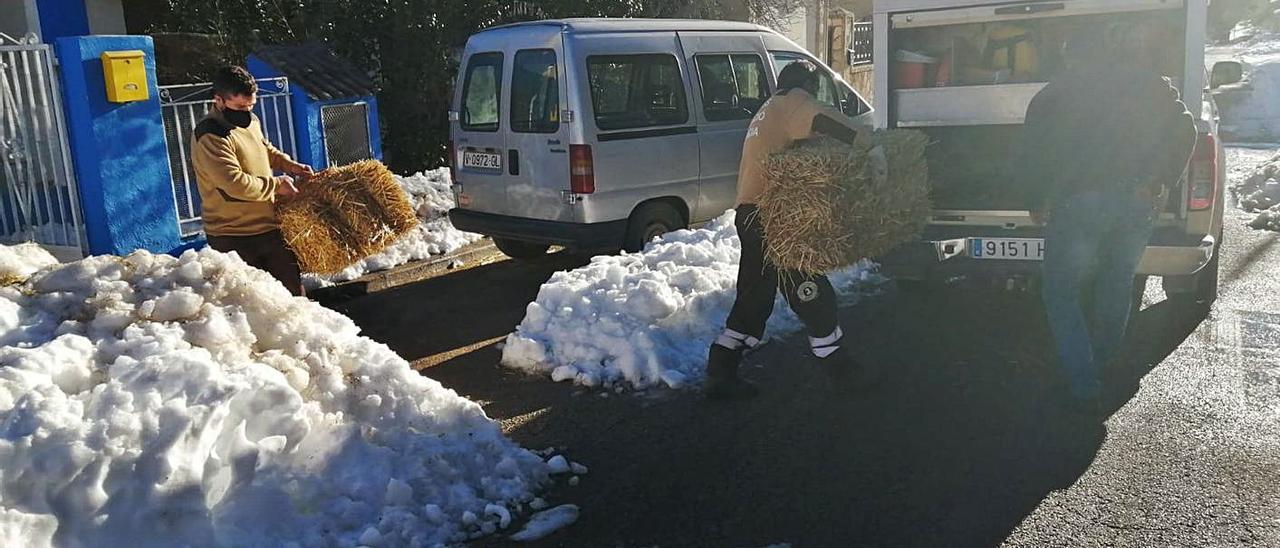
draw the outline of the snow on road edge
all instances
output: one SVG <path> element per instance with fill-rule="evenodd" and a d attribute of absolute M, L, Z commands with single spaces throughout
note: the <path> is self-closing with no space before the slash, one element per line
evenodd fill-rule
<path fill-rule="evenodd" d="M 701 381 L 708 345 L 719 334 L 734 299 L 740 245 L 734 225 L 734 214 L 731 210 L 702 229 L 675 231 L 648 245 L 644 252 L 596 257 L 587 266 L 553 275 L 541 288 L 535 302 L 529 304 L 523 321 L 505 342 L 502 364 L 513 368 L 587 386 L 645 388 L 660 386 L 679 388 Z M 868 261 L 834 274 L 830 277 L 844 305 L 857 301 L 861 290 L 880 281 L 874 263 Z M 780 297 L 768 325 L 768 338 L 799 331 L 803 326 Z"/>

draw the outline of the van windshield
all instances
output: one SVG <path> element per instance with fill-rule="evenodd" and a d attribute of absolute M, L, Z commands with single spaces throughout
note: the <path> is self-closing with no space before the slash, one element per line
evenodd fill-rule
<path fill-rule="evenodd" d="M 502 71 L 503 57 L 500 52 L 474 54 L 469 60 L 464 81 L 460 119 L 461 127 L 465 130 L 495 132 L 499 130 L 500 110 L 499 93 Z"/>

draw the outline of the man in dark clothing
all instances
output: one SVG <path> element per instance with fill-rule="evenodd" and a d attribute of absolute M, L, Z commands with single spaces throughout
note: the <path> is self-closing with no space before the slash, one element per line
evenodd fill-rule
<path fill-rule="evenodd" d="M 1029 105 L 1019 161 L 1034 203 L 1040 207 L 1032 216 L 1042 219 L 1048 211 L 1045 260 L 1043 266 L 1043 299 L 1074 409 L 1096 415 L 1101 391 L 1099 370 L 1114 358 L 1124 337 L 1129 319 L 1134 275 L 1152 232 L 1153 215 L 1186 169 L 1196 138 L 1196 125 L 1172 84 L 1155 70 L 1158 46 L 1141 26 L 1115 28 L 1074 41 L 1068 53 L 1068 69 L 1051 80 Z M 1092 288 L 1094 313 L 1087 319 L 1081 295 Z"/>
<path fill-rule="evenodd" d="M 779 289 L 808 329 L 813 353 L 832 374 L 847 377 L 862 371 L 846 354 L 842 332 L 838 324 L 835 292 L 827 277 L 779 270 L 765 258 L 765 235 L 756 214 L 756 203 L 768 183 L 761 174 L 761 164 L 771 154 L 782 150 L 794 142 L 822 134 L 852 143 L 856 133 L 852 121 L 839 110 L 818 101 L 815 97 L 819 80 L 816 66 L 804 61 L 790 63 L 778 76 L 778 92 L 764 104 L 751 122 L 744 144 L 739 173 L 735 223 L 742 248 L 737 281 L 737 296 L 723 332 L 709 349 L 705 394 L 710 399 L 744 399 L 757 395 L 756 386 L 738 377 L 738 369 L 744 352 L 759 343 Z"/>

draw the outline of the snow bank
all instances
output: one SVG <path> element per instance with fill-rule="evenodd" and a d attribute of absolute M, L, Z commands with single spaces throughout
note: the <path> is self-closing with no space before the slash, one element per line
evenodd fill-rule
<path fill-rule="evenodd" d="M 216 250 L 189 251 L 177 259 L 139 251 L 127 257 L 99 256 L 52 268 L 48 257 L 22 247 L 0 247 L 0 261 L 8 271 L 35 272 L 25 283 L 0 286 L 0 531 L 12 546 L 431 546 L 480 536 L 507 525 L 550 475 L 542 458 L 511 443 L 477 405 L 415 372 L 389 348 L 361 336 L 350 319 L 290 294 L 268 275 Z"/>
<path fill-rule="evenodd" d="M 1233 169 L 1231 175 L 1233 192 L 1240 207 L 1245 211 L 1259 214 L 1249 225 L 1254 228 L 1276 231 L 1280 231 L 1280 155 L 1276 155 L 1269 160 L 1254 165 L 1245 174 Z"/>
<path fill-rule="evenodd" d="M 554 381 L 571 381 L 588 386 L 628 386 L 639 389 L 661 385 L 678 388 L 702 379 L 708 345 L 720 332 L 734 299 L 740 248 L 732 210 L 703 229 L 671 232 L 639 253 L 594 257 L 588 266 L 555 274 L 542 286 L 535 302 L 528 305 L 524 320 L 505 342 L 503 364 L 537 374 L 550 374 Z M 857 300 L 857 289 L 876 279 L 873 263 L 867 262 L 830 276 L 845 304 Z M 780 297 L 769 323 L 769 337 L 797 331 L 803 326 Z"/>
<path fill-rule="evenodd" d="M 304 276 L 304 284 L 310 288 L 326 286 L 358 278 L 368 273 L 389 269 L 406 263 L 452 252 L 481 238 L 478 234 L 463 232 L 454 228 L 447 216 L 448 211 L 455 206 L 448 168 L 443 168 L 406 177 L 396 176 L 397 180 L 408 195 L 420 221 L 416 228 L 383 251 L 349 267 L 339 273 L 323 276 L 308 274 Z"/>
<path fill-rule="evenodd" d="M 13 246 L 6 246 L 0 245 L 0 284 L 13 283 L 24 280 L 39 270 L 58 262 L 54 256 L 36 243 L 25 243 Z"/>

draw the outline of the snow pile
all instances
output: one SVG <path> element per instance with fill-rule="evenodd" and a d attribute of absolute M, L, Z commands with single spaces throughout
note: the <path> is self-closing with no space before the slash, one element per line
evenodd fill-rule
<path fill-rule="evenodd" d="M 363 337 L 350 319 L 301 298 L 292 298 L 279 283 L 233 256 L 208 249 L 174 258 L 138 252 L 127 257 L 99 256 L 56 267 L 28 248 L 0 248 L 0 263 L 34 273 L 25 283 L 0 287 L 0 530 L 12 546 L 429 546 L 472 539 L 507 525 L 549 478 L 551 467 L 538 456 L 511 443 L 476 404 L 418 374 L 387 347 Z M 24 253 L 32 258 L 26 265 L 11 259 Z"/>
<path fill-rule="evenodd" d="M 678 388 L 701 380 L 709 343 L 719 335 L 734 299 L 740 248 L 732 210 L 703 229 L 675 231 L 650 244 L 642 253 L 594 257 L 588 266 L 555 274 L 541 287 L 537 299 L 528 306 L 524 320 L 505 342 L 503 364 L 530 372 L 550 375 L 554 381 L 571 381 L 588 386 L 624 386 L 640 389 L 661 385 Z M 830 276 L 845 305 L 857 299 L 859 289 L 877 279 L 869 261 Z M 802 326 L 780 296 L 767 330 L 770 337 L 801 330 Z"/>
<path fill-rule="evenodd" d="M 6 246 L 0 245 L 0 285 L 5 285 L 22 281 L 41 269 L 59 262 L 49 252 L 37 244 L 33 243 L 25 243 L 13 246 Z"/>
<path fill-rule="evenodd" d="M 448 168 L 442 168 L 406 177 L 395 177 L 408 195 L 421 223 L 411 232 L 381 252 L 353 265 L 338 273 L 324 276 L 308 274 L 304 276 L 304 284 L 310 288 L 326 286 L 358 278 L 368 273 L 389 269 L 406 263 L 452 252 L 481 238 L 478 234 L 463 232 L 453 227 L 446 213 L 455 205 Z"/>
<path fill-rule="evenodd" d="M 1280 231 L 1280 154 L 1268 160 L 1256 166 L 1244 177 L 1237 179 L 1232 188 L 1240 207 L 1248 212 L 1259 214 L 1250 224 L 1252 228 Z"/>

